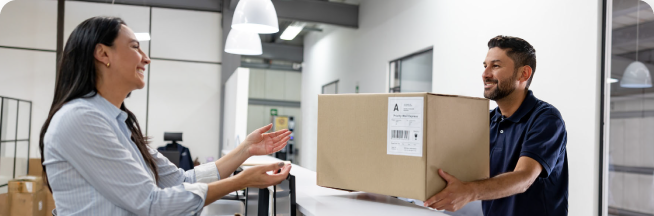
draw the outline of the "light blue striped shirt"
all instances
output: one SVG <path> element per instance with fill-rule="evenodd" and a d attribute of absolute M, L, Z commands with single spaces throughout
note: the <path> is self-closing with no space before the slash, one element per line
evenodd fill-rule
<path fill-rule="evenodd" d="M 54 115 L 44 138 L 44 163 L 56 206 L 56 214 L 62 215 L 199 215 L 203 206 L 208 187 L 206 183 L 219 180 L 220 176 L 214 163 L 209 163 L 198 166 L 193 170 L 186 171 L 178 168 L 155 149 L 149 148 L 149 152 L 155 159 L 160 180 L 156 186 L 153 173 L 146 164 L 138 148 L 130 138 L 131 134 L 125 122 L 127 114 L 109 102 L 97 93 L 95 96 L 75 99 L 67 103 Z"/>

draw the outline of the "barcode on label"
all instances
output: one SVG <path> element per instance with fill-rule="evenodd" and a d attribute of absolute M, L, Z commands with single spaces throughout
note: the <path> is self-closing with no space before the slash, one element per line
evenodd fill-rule
<path fill-rule="evenodd" d="M 408 140 L 409 138 L 409 132 L 411 131 L 403 130 L 391 130 L 391 139 L 399 139 Z"/>

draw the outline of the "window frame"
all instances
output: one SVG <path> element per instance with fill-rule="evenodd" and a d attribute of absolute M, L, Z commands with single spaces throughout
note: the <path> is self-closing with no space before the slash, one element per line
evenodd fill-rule
<path fill-rule="evenodd" d="M 336 80 L 323 85 L 321 89 L 321 94 L 325 94 L 325 87 L 329 86 L 330 85 L 335 85 L 335 93 L 333 94 L 338 94 L 338 85 L 339 81 L 338 79 Z"/>
<path fill-rule="evenodd" d="M 387 93 L 401 93 L 402 72 L 401 69 L 402 61 L 413 57 L 419 55 L 424 54 L 428 52 L 433 52 L 433 46 L 428 47 L 405 56 L 389 61 L 388 66 L 388 75 L 387 73 L 388 80 L 387 85 L 388 83 Z M 396 87 L 391 83 L 395 80 L 393 75 L 397 74 L 398 83 Z M 433 59 L 432 64 L 433 66 Z"/>

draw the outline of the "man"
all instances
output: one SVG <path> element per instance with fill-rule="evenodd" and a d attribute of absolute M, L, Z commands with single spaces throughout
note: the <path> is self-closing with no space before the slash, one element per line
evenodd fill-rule
<path fill-rule="evenodd" d="M 498 36 L 491 39 L 488 44 L 489 50 L 483 64 L 485 69 L 482 75 L 484 83 L 484 97 L 496 101 L 499 106 L 490 112 L 490 174 L 493 178 L 470 182 L 463 182 L 439 169 L 439 175 L 448 182 L 446 188 L 426 201 L 424 205 L 434 208 L 455 211 L 472 201 L 481 200 L 484 216 L 512 216 L 567 215 L 568 200 L 568 171 L 566 147 L 567 138 L 565 125 L 560 113 L 555 107 L 536 98 L 529 88 L 536 68 L 535 49 L 526 41 L 518 37 Z"/>

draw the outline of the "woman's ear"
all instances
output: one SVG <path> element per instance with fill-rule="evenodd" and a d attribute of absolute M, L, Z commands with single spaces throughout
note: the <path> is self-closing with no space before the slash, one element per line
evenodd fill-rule
<path fill-rule="evenodd" d="M 109 59 L 107 51 L 108 47 L 102 44 L 97 44 L 94 51 L 94 55 L 95 59 L 101 62 L 102 64 L 107 65 L 109 62 L 110 64 Z"/>

